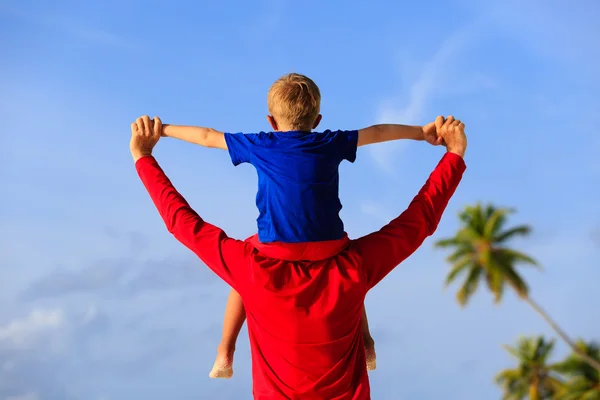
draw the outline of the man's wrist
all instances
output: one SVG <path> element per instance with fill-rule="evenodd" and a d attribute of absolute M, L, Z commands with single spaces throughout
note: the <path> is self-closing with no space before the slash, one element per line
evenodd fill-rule
<path fill-rule="evenodd" d="M 135 164 L 139 159 L 140 159 L 147 156 L 151 156 L 153 154 L 147 152 L 137 151 L 131 151 L 132 158 L 133 158 Z"/>
<path fill-rule="evenodd" d="M 464 158 L 465 153 L 466 149 L 453 148 L 451 149 L 449 148 L 448 147 L 447 152 L 455 154 L 461 157 L 462 158 Z"/>

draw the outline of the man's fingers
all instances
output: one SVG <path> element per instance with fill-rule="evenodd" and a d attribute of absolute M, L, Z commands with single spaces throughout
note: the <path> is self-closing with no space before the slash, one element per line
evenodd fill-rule
<path fill-rule="evenodd" d="M 450 115 L 451 116 L 446 117 L 445 125 L 446 123 L 449 126 L 453 123 L 455 119 L 454 118 L 454 117 Z"/>
<path fill-rule="evenodd" d="M 144 123 L 142 118 L 140 117 L 136 119 L 137 131 L 138 133 L 143 134 L 144 127 Z"/>
<path fill-rule="evenodd" d="M 153 120 L 153 122 L 154 134 L 157 136 L 161 136 L 162 132 L 162 122 L 158 116 L 155 116 Z"/>
<path fill-rule="evenodd" d="M 134 122 L 131 124 L 131 128 L 132 132 L 137 132 L 138 129 L 137 124 L 138 123 Z"/>
<path fill-rule="evenodd" d="M 461 124 L 461 121 L 460 120 L 456 120 L 453 122 L 453 126 L 457 126 Z"/>
<path fill-rule="evenodd" d="M 437 116 L 435 121 L 436 131 L 439 131 L 443 125 L 444 123 L 444 117 L 442 116 Z"/>
<path fill-rule="evenodd" d="M 152 126 L 150 120 L 150 118 L 146 115 L 145 114 L 142 118 L 143 124 L 144 134 L 148 136 L 149 135 L 151 135 L 152 131 Z"/>

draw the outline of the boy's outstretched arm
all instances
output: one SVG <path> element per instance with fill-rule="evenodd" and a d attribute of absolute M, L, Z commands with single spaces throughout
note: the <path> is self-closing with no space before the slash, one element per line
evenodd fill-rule
<path fill-rule="evenodd" d="M 152 155 L 153 148 L 160 139 L 161 131 L 161 122 L 157 117 L 153 122 L 145 115 L 135 121 L 131 127 L 132 136 L 130 143 L 130 150 L 139 176 L 153 201 L 169 232 L 173 234 L 177 240 L 194 252 L 208 267 L 233 288 L 240 293 L 244 293 L 249 277 L 248 262 L 254 248 L 244 242 L 229 238 L 223 230 L 205 221 L 192 209 L 184 198 L 179 194 Z"/>
<path fill-rule="evenodd" d="M 441 144 L 441 140 L 436 133 L 436 127 L 434 122 L 421 126 L 415 126 L 396 124 L 378 124 L 359 130 L 358 139 L 358 147 L 362 146 L 377 143 L 401 139 L 426 140 L 428 143 L 436 145 Z"/>
<path fill-rule="evenodd" d="M 450 116 L 444 122 L 442 117 L 438 117 L 436 123 L 439 133 L 444 139 L 447 151 L 418 194 L 402 214 L 378 231 L 353 241 L 351 245 L 361 258 L 367 280 L 368 287 L 372 288 L 399 264 L 412 254 L 423 242 L 427 237 L 433 234 L 451 197 L 454 193 L 461 179 L 466 167 L 463 158 L 468 143 L 464 131 L 464 124 Z"/>
<path fill-rule="evenodd" d="M 162 136 L 169 137 L 210 148 L 217 148 L 227 150 L 227 145 L 224 137 L 224 133 L 211 128 L 188 126 L 173 125 L 165 124 L 163 127 Z"/>

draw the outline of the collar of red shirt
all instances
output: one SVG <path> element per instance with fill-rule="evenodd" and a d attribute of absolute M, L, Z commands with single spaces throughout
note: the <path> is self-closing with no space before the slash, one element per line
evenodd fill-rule
<path fill-rule="evenodd" d="M 257 234 L 256 234 L 245 240 L 252 245 L 262 254 L 267 257 L 288 261 L 317 261 L 326 259 L 334 256 L 344 250 L 349 245 L 349 239 L 346 233 L 342 239 L 316 242 L 294 243 L 273 242 L 265 243 L 260 242 Z"/>

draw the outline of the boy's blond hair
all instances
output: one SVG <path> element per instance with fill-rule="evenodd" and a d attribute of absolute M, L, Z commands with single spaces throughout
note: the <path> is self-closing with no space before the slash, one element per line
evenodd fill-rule
<path fill-rule="evenodd" d="M 286 127 L 292 130 L 304 130 L 308 131 L 312 130 L 314 124 L 320 112 L 320 103 L 321 99 L 320 90 L 313 80 L 303 75 L 295 73 L 290 73 L 278 79 L 271 87 L 268 93 L 268 108 L 270 113 L 278 124 Z"/>

